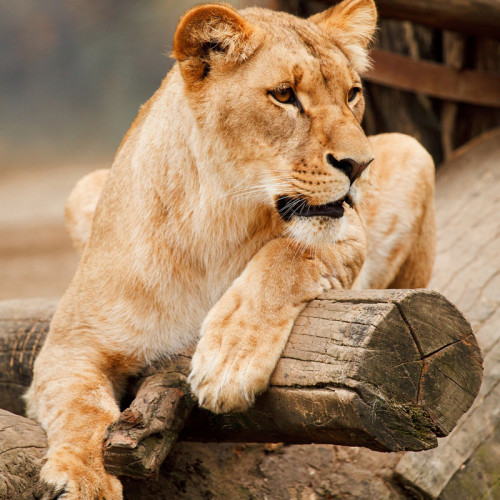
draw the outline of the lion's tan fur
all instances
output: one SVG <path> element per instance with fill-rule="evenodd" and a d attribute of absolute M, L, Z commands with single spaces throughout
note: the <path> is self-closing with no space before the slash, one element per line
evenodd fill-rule
<path fill-rule="evenodd" d="M 101 443 L 105 428 L 120 414 L 116 402 L 124 380 L 152 362 L 198 342 L 189 381 L 202 406 L 217 411 L 244 410 L 265 387 L 287 339 L 292 323 L 306 303 L 328 288 L 407 286 L 426 286 L 433 260 L 433 164 L 429 156 L 415 140 L 394 133 L 367 139 L 360 126 L 364 105 L 362 93 L 349 103 L 346 96 L 368 64 L 366 49 L 375 28 L 376 11 L 372 0 L 347 0 L 308 21 L 258 8 L 237 12 L 228 6 L 210 5 L 194 8 L 181 19 L 174 40 L 175 65 L 151 100 L 143 107 L 121 145 L 109 174 L 101 171 L 81 181 L 67 202 L 67 220 L 74 242 L 84 252 L 75 276 L 60 302 L 46 342 L 36 362 L 34 380 L 27 397 L 29 414 L 39 420 L 47 431 L 50 447 L 41 478 L 52 488 L 66 491 L 65 499 L 121 498 L 121 484 L 103 469 Z M 294 217 L 287 223 L 276 211 L 277 196 L 288 195 L 318 206 L 342 199 L 349 193 L 355 209 L 344 203 L 344 217 Z M 352 186 L 346 174 L 327 163 L 326 154 L 367 165 L 375 154 L 376 159 Z M 269 92 L 283 84 L 293 87 L 303 109 L 275 101 Z"/>

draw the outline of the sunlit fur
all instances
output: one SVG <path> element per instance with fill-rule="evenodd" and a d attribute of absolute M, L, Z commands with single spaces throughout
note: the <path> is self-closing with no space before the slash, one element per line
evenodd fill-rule
<path fill-rule="evenodd" d="M 305 304 L 329 288 L 404 286 L 425 286 L 433 264 L 433 162 L 416 140 L 394 133 L 367 139 L 360 126 L 364 105 L 362 92 L 350 103 L 346 100 L 352 86 L 360 86 L 359 73 L 368 63 L 366 48 L 375 28 L 376 13 L 373 0 L 346 0 L 310 21 L 261 9 L 238 11 L 220 4 L 195 7 L 182 17 L 175 35 L 173 55 L 178 61 L 154 96 L 144 105 L 122 143 L 110 170 L 89 175 L 77 185 L 66 206 L 67 223 L 74 242 L 83 252 L 76 274 L 59 304 L 46 342 L 36 361 L 32 386 L 27 395 L 28 415 L 39 420 L 48 434 L 49 450 L 40 477 L 50 491 L 65 491 L 61 499 L 121 499 L 121 483 L 104 469 L 101 447 L 105 429 L 119 416 L 118 399 L 127 376 L 135 375 L 148 364 L 197 343 L 189 383 L 201 406 L 216 412 L 245 410 L 266 387 L 295 320 Z M 286 223 L 275 208 L 280 194 L 314 206 L 343 199 L 348 193 L 354 208 L 344 202 L 344 217 L 293 217 Z M 375 161 L 352 186 L 346 174 L 326 162 L 327 154 L 365 164 L 375 155 Z M 292 87 L 302 106 L 277 102 L 271 92 L 284 84 Z"/>

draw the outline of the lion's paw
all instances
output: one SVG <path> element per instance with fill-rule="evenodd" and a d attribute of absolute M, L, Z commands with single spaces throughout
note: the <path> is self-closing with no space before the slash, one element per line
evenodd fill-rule
<path fill-rule="evenodd" d="M 267 388 L 270 378 L 283 349 L 293 322 L 284 320 L 279 326 L 245 321 L 238 313 L 222 317 L 212 310 L 204 324 L 202 336 L 192 360 L 192 370 L 188 380 L 200 406 L 216 413 L 243 411 L 253 404 L 256 396 Z"/>
<path fill-rule="evenodd" d="M 193 357 L 191 374 L 189 380 L 192 391 L 196 396 L 201 407 L 208 409 L 215 413 L 224 413 L 234 411 L 244 411 L 253 404 L 256 395 L 266 389 L 270 373 L 264 372 L 259 362 L 253 354 L 240 352 L 235 345 L 235 352 L 225 356 L 213 351 L 197 351 Z"/>
<path fill-rule="evenodd" d="M 40 472 L 40 479 L 36 489 L 35 497 L 44 500 L 122 500 L 123 496 L 121 482 L 114 476 L 106 472 L 101 465 L 95 467 L 85 462 L 78 456 L 70 452 L 60 450 L 50 454 Z"/>

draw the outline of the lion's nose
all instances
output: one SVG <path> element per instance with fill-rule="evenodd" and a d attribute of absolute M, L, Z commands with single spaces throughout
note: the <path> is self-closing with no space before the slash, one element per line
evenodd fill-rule
<path fill-rule="evenodd" d="M 346 174 L 352 184 L 370 164 L 373 160 L 373 158 L 366 162 L 360 163 L 355 160 L 351 158 L 346 158 L 338 160 L 330 153 L 326 155 L 326 159 L 327 163 L 341 171 Z"/>

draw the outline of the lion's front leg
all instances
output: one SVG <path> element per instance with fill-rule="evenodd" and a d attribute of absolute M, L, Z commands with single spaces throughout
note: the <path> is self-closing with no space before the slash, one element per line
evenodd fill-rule
<path fill-rule="evenodd" d="M 42 499 L 89 500 L 120 500 L 122 496 L 122 487 L 119 479 L 105 471 L 103 460 L 102 445 L 105 429 L 118 418 L 120 411 L 115 399 L 113 386 L 111 380 L 98 366 L 103 353 L 94 351 L 89 347 L 76 349 L 58 342 L 56 345 L 49 340 L 37 359 L 33 383 L 27 395 L 29 416 L 37 418 L 47 432 L 49 447 L 40 475 L 39 494 Z"/>
<path fill-rule="evenodd" d="M 189 381 L 200 405 L 217 413 L 233 411 L 242 411 L 252 404 L 256 395 L 266 389 L 271 375 L 286 343 L 295 319 L 307 303 L 329 288 L 350 288 L 363 263 L 365 255 L 365 236 L 356 214 L 352 209 L 347 209 L 348 224 L 344 237 L 334 245 L 314 249 L 301 247 L 300 243 L 284 238 L 273 240 L 264 246 L 249 263 L 244 271 L 209 312 L 202 326 L 201 339 L 192 360 L 192 370 Z"/>

